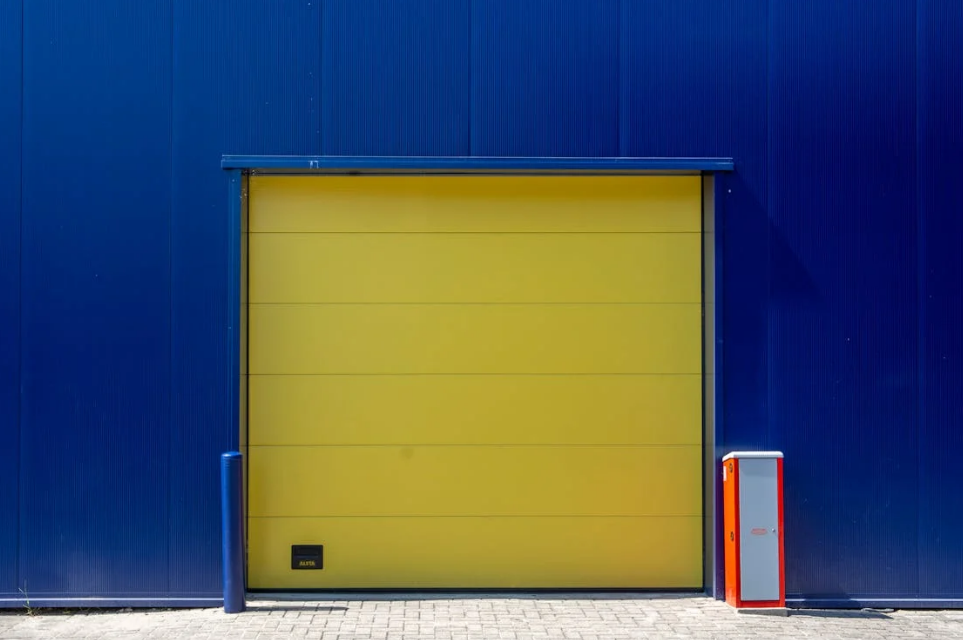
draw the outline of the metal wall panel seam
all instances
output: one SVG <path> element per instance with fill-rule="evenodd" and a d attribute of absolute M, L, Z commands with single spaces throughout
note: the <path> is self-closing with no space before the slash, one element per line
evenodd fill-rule
<path fill-rule="evenodd" d="M 19 148 L 17 149 L 19 166 L 17 205 L 18 213 L 17 246 L 17 328 L 16 347 L 17 351 L 16 376 L 16 415 L 17 441 L 15 466 L 16 480 L 16 500 L 13 520 L 16 539 L 13 573 L 16 584 L 19 588 L 21 572 L 21 541 L 20 526 L 22 493 L 23 489 L 22 482 L 23 435 L 22 412 L 23 352 L 21 343 L 23 332 L 23 317 L 22 310 L 23 288 L 22 284 L 23 262 L 22 240 L 23 236 L 23 184 L 24 178 L 23 166 L 24 84 L 24 9 L 22 0 L 18 3 L 20 8 L 19 20 L 20 36 L 19 42 L 20 56 L 19 65 L 20 69 L 19 88 Z"/>
<path fill-rule="evenodd" d="M 170 165 L 170 181 L 168 187 L 171 196 L 170 200 L 168 234 L 168 321 L 169 325 L 168 362 L 169 372 L 168 387 L 168 400 L 171 411 L 170 418 L 173 419 L 174 393 L 174 285 L 174 257 L 173 253 L 174 239 L 173 221 L 174 217 L 173 179 L 175 167 L 174 150 L 174 126 L 173 119 L 175 100 L 175 24 L 176 16 L 174 0 L 170 4 L 170 70 L 169 100 L 172 119 L 171 123 L 169 141 Z M 169 475 L 166 488 L 167 498 L 167 530 L 170 531 L 171 516 L 173 504 L 173 481 L 170 476 L 173 472 L 173 428 L 169 423 L 167 437 L 167 466 Z M 171 576 L 173 572 L 173 539 L 168 533 L 167 540 L 167 591 L 171 590 Z"/>
<path fill-rule="evenodd" d="M 926 321 L 925 294 L 925 226 L 923 208 L 922 176 L 920 150 L 922 139 L 922 125 L 921 118 L 922 96 L 921 77 L 922 71 L 921 48 L 921 32 L 922 28 L 920 4 L 924 0 L 918 0 L 914 3 L 915 15 L 916 74 L 915 81 L 915 132 L 914 159 L 916 171 L 916 203 L 917 299 L 917 445 L 917 498 L 916 507 L 917 541 L 916 549 L 917 559 L 917 595 L 922 595 L 923 575 L 922 551 L 923 521 L 920 506 L 923 501 L 923 453 L 922 438 L 926 416 L 926 385 L 925 381 L 926 363 L 925 333 Z"/>
<path fill-rule="evenodd" d="M 319 43 L 318 50 L 318 76 L 315 83 L 315 87 L 318 98 L 314 108 L 318 111 L 314 114 L 317 125 L 317 129 L 315 133 L 317 137 L 317 145 L 318 153 L 322 153 L 324 149 L 324 137 L 326 132 L 324 125 L 324 84 L 327 74 L 324 69 L 324 45 Z M 318 39 L 322 38 L 324 33 L 324 11 L 323 4 L 325 0 L 316 0 L 318 4 Z M 247 566 L 245 562 L 245 571 Z"/>
<path fill-rule="evenodd" d="M 23 168 L 24 149 L 23 149 L 25 77 L 24 66 L 25 55 L 24 38 L 25 29 L 24 25 L 25 15 L 24 4 L 25 0 L 20 1 L 20 71 L 20 177 L 18 245 L 18 349 L 18 358 L 17 421 L 18 429 L 17 494 L 16 533 L 17 537 L 16 554 L 16 577 L 18 586 L 22 579 L 21 562 L 21 539 L 20 530 L 22 514 L 22 504 L 23 480 L 22 475 L 23 439 L 23 349 L 21 344 L 23 332 L 23 216 L 24 173 Z"/>
<path fill-rule="evenodd" d="M 766 46 L 765 50 L 766 64 L 765 74 L 766 126 L 766 142 L 765 161 L 767 168 L 766 211 L 768 219 L 771 220 L 774 209 L 774 190 L 771 183 L 774 175 L 772 146 L 773 142 L 772 85 L 772 35 L 773 31 L 772 16 L 772 0 L 768 0 L 766 4 Z M 765 450 L 773 450 L 779 448 L 772 440 L 770 436 L 773 398 L 771 382 L 767 387 L 768 400 L 766 409 Z M 766 378 L 768 382 L 772 380 L 773 371 L 771 313 L 767 314 L 766 328 L 767 332 L 766 341 L 767 345 L 766 362 L 767 367 Z M 770 269 L 773 263 L 772 248 L 772 240 L 767 243 L 766 252 L 766 261 Z M 772 286 L 772 277 L 767 277 L 767 301 L 771 301 L 773 297 Z"/>
<path fill-rule="evenodd" d="M 468 85 L 469 98 L 467 107 L 468 127 L 467 154 L 470 158 L 475 156 L 474 145 L 473 122 L 476 99 L 476 94 L 474 78 L 474 70 L 472 62 L 472 58 L 475 44 L 475 39 L 473 21 L 473 17 L 476 9 L 475 4 L 478 0 L 469 0 L 468 4 L 469 18 L 468 40 L 469 54 Z"/>
<path fill-rule="evenodd" d="M 618 0 L 615 19 L 616 25 L 616 38 L 617 42 L 616 49 L 617 53 L 616 60 L 616 76 L 618 83 L 618 91 L 614 105 L 616 126 L 616 152 L 619 157 L 623 157 L 627 155 L 625 148 L 625 142 L 623 134 L 623 123 L 622 119 L 624 87 L 622 81 L 622 66 L 624 58 L 622 26 L 624 4 L 625 0 Z"/>

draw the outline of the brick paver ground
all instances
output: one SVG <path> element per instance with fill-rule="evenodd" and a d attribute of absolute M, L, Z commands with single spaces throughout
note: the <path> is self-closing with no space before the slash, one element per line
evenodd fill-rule
<path fill-rule="evenodd" d="M 725 605 L 709 598 L 620 594 L 616 596 L 458 597 L 447 596 L 415 599 L 382 598 L 361 600 L 258 600 L 249 603 L 249 612 L 229 616 L 218 609 L 61 612 L 0 613 L 0 640 L 82 638 L 93 640 L 123 640 L 192 638 L 249 640 L 299 638 L 348 640 L 374 638 L 432 638 L 440 640 L 478 639 L 493 640 L 660 638 L 722 639 L 841 638 L 857 640 L 889 640 L 899 638 L 963 638 L 963 611 L 932 612 L 928 611 L 798 611 L 786 618 L 736 614 Z"/>

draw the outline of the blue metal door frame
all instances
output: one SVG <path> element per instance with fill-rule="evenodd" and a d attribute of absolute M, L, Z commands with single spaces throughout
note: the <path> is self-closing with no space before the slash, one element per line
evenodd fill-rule
<path fill-rule="evenodd" d="M 725 175 L 735 169 L 732 158 L 584 158 L 464 157 L 251 156 L 224 155 L 221 165 L 229 176 L 228 255 L 228 307 L 230 315 L 227 322 L 229 418 L 233 424 L 231 450 L 240 448 L 240 400 L 241 352 L 242 222 L 247 204 L 247 177 L 255 174 L 312 175 L 398 174 L 465 175 L 586 175 L 702 175 L 703 237 L 703 408 L 704 485 L 703 498 L 704 537 L 703 541 L 704 591 L 719 599 L 724 595 L 721 482 L 716 472 L 723 456 L 722 387 L 722 233 Z M 712 300 L 712 317 L 705 312 L 706 300 Z M 707 385 L 706 371 L 715 372 Z"/>

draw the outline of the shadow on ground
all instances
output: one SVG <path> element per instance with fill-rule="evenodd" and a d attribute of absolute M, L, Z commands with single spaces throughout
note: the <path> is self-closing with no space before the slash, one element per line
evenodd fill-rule
<path fill-rule="evenodd" d="M 790 611 L 790 615 L 794 617 L 811 617 L 831 619 L 851 619 L 855 620 L 864 619 L 878 619 L 889 620 L 893 618 L 882 611 L 864 609 L 862 610 L 818 610 L 794 609 Z"/>
<path fill-rule="evenodd" d="M 247 611 L 250 612 L 266 612 L 279 611 L 283 612 L 294 611 L 300 612 L 323 613 L 344 612 L 348 611 L 348 607 L 342 606 L 321 606 L 305 604 L 301 605 L 275 604 L 263 602 L 250 602 Z"/>
<path fill-rule="evenodd" d="M 508 591 L 504 592 L 418 592 L 411 593 L 401 592 L 306 592 L 262 593 L 248 594 L 247 600 L 249 604 L 285 602 L 319 602 L 408 601 L 461 600 L 541 600 L 546 601 L 581 600 L 682 600 L 707 597 L 702 592 L 599 592 L 522 592 Z"/>

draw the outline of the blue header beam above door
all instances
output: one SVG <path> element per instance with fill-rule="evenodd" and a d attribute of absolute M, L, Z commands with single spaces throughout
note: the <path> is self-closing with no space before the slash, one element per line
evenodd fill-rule
<path fill-rule="evenodd" d="M 732 158 L 612 158 L 590 157 L 557 158 L 539 157 L 435 157 L 281 156 L 258 156 L 224 155 L 221 164 L 222 169 L 255 171 L 267 173 L 304 172 L 368 172 L 372 171 L 445 173 L 450 172 L 583 172 L 680 173 L 727 172 L 735 170 Z"/>

